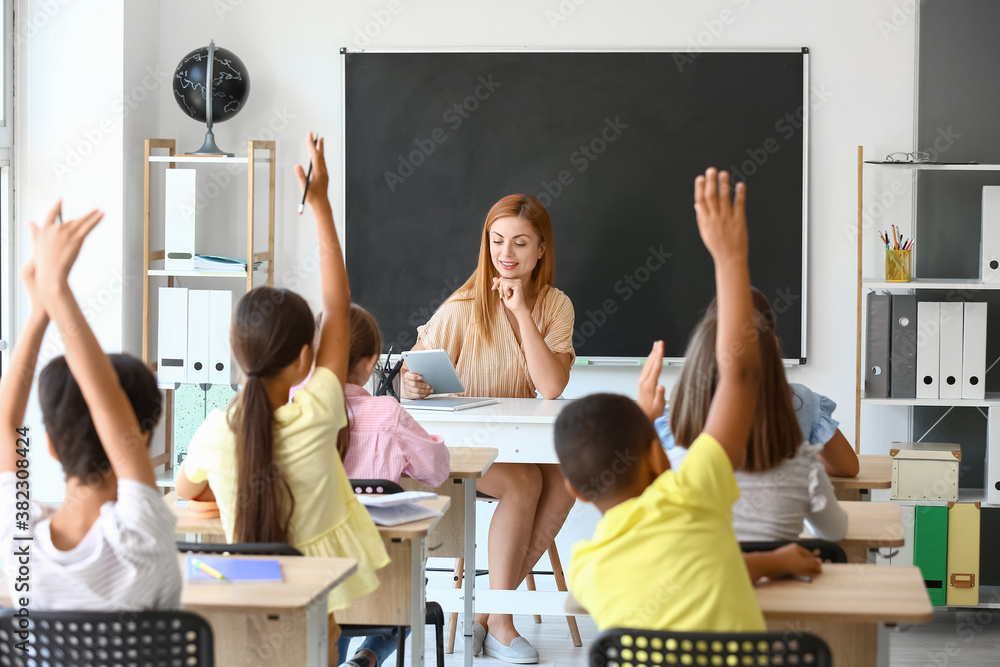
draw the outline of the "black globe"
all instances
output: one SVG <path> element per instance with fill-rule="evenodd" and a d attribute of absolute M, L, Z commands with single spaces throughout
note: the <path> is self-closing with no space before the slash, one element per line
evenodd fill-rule
<path fill-rule="evenodd" d="M 243 107 L 249 95 L 250 83 L 246 68 L 240 58 L 227 49 L 215 47 L 212 77 L 212 123 L 225 121 L 236 115 Z M 198 121 L 207 122 L 207 101 L 208 59 L 209 47 L 204 47 L 195 50 L 186 55 L 176 68 L 173 80 L 173 89 L 177 103 L 186 114 Z"/>

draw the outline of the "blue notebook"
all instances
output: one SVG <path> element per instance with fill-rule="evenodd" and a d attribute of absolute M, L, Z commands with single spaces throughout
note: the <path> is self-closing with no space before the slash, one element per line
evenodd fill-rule
<path fill-rule="evenodd" d="M 190 555 L 185 557 L 185 581 L 192 583 L 223 583 L 227 581 L 282 581 L 283 577 L 280 562 L 276 559 L 251 559 L 232 557 L 224 557 L 201 555 Z M 198 560 L 221 573 L 225 579 L 220 580 L 205 572 L 194 565 L 193 560 Z"/>

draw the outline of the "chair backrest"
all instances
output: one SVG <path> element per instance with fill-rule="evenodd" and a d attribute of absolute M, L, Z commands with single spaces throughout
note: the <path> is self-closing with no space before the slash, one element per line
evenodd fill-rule
<path fill-rule="evenodd" d="M 2 609 L 0 613 L 0 664 L 22 667 L 44 665 L 48 667 L 135 665 L 166 667 L 177 665 L 196 667 L 211 667 L 215 664 L 212 631 L 206 620 L 194 613 L 182 611 L 99 611 L 50 612 L 33 611 L 27 616 L 18 616 L 13 609 Z"/>
<path fill-rule="evenodd" d="M 807 633 L 768 632 L 754 633 L 696 633 L 613 628 L 600 633 L 591 646 L 589 660 L 590 667 L 667 667 L 671 665 L 799 665 L 803 667 L 832 667 L 832 659 L 829 649 L 821 638 Z"/>
<path fill-rule="evenodd" d="M 400 485 L 390 480 L 380 479 L 351 479 L 350 482 L 356 494 L 375 494 L 379 495 L 399 493 L 405 491 Z"/>
<path fill-rule="evenodd" d="M 817 539 L 801 539 L 794 542 L 818 555 L 823 562 L 834 563 L 847 563 L 848 559 L 844 550 L 839 544 L 825 540 Z M 756 541 L 752 542 L 740 542 L 741 550 L 745 553 L 764 551 L 772 551 L 790 543 L 789 541 Z"/>
<path fill-rule="evenodd" d="M 185 553 L 222 554 L 245 555 L 288 556 L 303 556 L 302 552 L 287 543 L 238 543 L 230 544 L 177 542 L 178 552 Z"/>

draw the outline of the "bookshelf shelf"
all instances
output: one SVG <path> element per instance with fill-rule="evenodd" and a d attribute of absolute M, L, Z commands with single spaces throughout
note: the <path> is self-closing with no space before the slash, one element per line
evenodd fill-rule
<path fill-rule="evenodd" d="M 861 405 L 879 405 L 909 407 L 993 407 L 1000 406 L 1000 393 L 988 392 L 984 399 L 949 399 L 945 398 L 927 399 L 877 398 L 861 398 Z"/>
<path fill-rule="evenodd" d="M 862 278 L 862 289 L 881 290 L 948 290 L 953 289 L 976 290 L 1000 290 L 1000 283 L 984 283 L 977 281 L 971 281 L 967 279 L 923 279 L 915 278 L 906 283 L 894 282 L 888 282 L 874 278 Z"/>
<path fill-rule="evenodd" d="M 891 169 L 904 170 L 933 171 L 1000 171 L 1000 164 L 932 164 L 909 162 L 900 162 L 890 163 L 874 161 L 866 161 L 865 164 L 872 167 L 883 167 Z"/>

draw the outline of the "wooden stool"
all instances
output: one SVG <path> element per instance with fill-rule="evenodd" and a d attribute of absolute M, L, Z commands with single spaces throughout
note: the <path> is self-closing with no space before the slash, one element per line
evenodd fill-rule
<path fill-rule="evenodd" d="M 552 568 L 552 573 L 555 578 L 557 590 L 564 592 L 568 590 L 557 548 L 554 541 L 547 552 Z M 445 653 L 453 654 L 457 629 L 458 613 L 454 612 L 449 615 Z M 567 621 L 574 647 L 582 647 L 582 642 L 575 616 L 566 616 Z M 453 575 L 453 588 L 461 588 L 463 584 L 464 560 L 460 558 L 455 560 L 455 565 Z M 535 590 L 534 576 L 530 572 L 525 579 L 528 590 Z M 540 623 L 542 618 L 538 615 L 534 615 L 535 622 Z"/>

